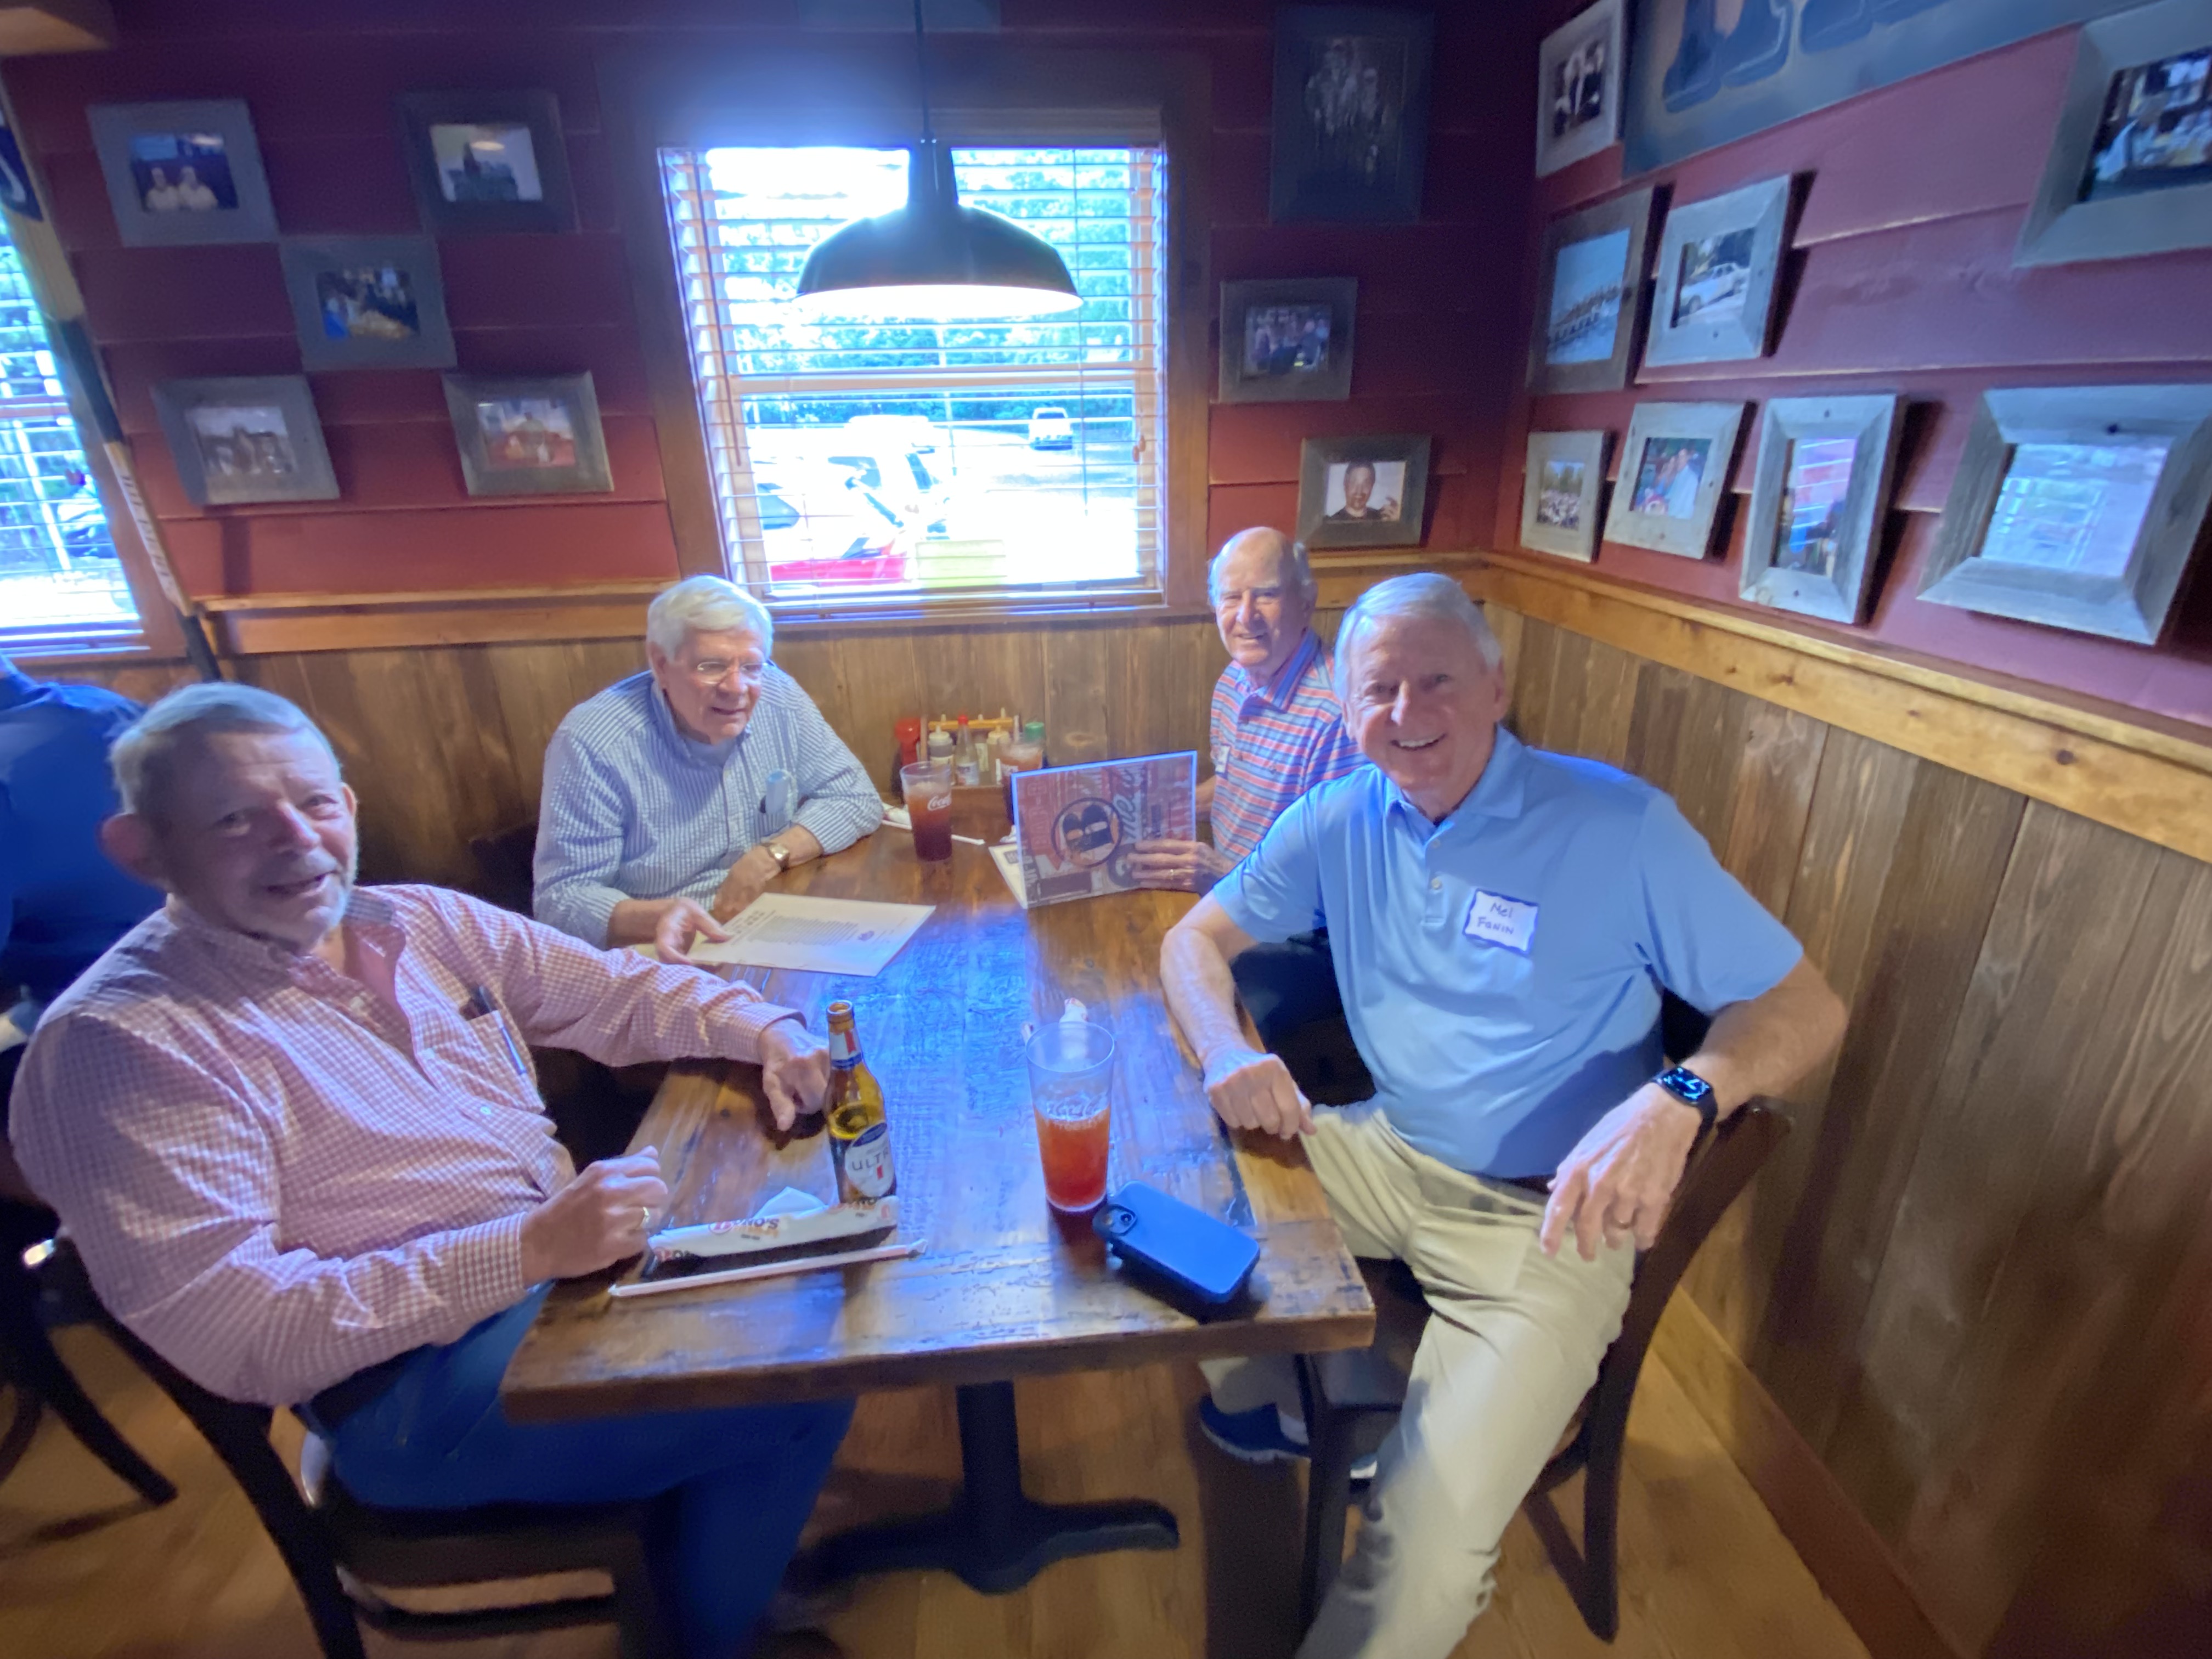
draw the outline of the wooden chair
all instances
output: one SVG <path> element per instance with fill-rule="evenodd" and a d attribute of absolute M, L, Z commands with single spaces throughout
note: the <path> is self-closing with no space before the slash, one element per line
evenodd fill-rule
<path fill-rule="evenodd" d="M 644 1504 L 491 1505 L 460 1510 L 393 1510 L 362 1504 L 330 1472 L 313 1493 L 304 1493 L 270 1441 L 271 1409 L 222 1400 L 184 1376 L 98 1305 L 73 1250 L 57 1244 L 42 1271 L 91 1307 L 99 1323 L 146 1370 L 216 1450 L 248 1497 L 302 1595 L 325 1659 L 364 1659 L 362 1623 L 403 1641 L 472 1639 L 611 1621 L 620 1628 L 624 1659 L 672 1659 L 678 1650 L 663 1620 L 647 1574 L 642 1542 Z M 478 1584 L 585 1571 L 602 1571 L 612 1580 L 612 1592 L 453 1612 L 421 1612 L 394 1606 L 367 1586 L 410 1589 Z"/>
<path fill-rule="evenodd" d="M 1694 1148 L 1670 1212 L 1653 1248 L 1640 1256 L 1621 1330 L 1604 1358 L 1570 1441 L 1545 1465 L 1527 1502 L 1530 1517 L 1590 1631 L 1610 1642 L 1618 1630 L 1617 1519 L 1621 1465 L 1631 1403 L 1648 1346 L 1668 1301 L 1705 1237 L 1787 1133 L 1788 1120 L 1761 1102 L 1740 1109 Z M 1402 1408 L 1407 1381 L 1373 1348 L 1299 1358 L 1311 1455 L 1301 1600 L 1303 1621 L 1310 1626 L 1342 1563 L 1352 1464 L 1376 1450 Z M 1395 1316 L 1418 1327 L 1428 1318 L 1427 1305 L 1403 1263 L 1364 1263 L 1384 1325 Z M 1547 1494 L 1578 1472 L 1584 1473 L 1583 1540 L 1577 1549 Z"/>

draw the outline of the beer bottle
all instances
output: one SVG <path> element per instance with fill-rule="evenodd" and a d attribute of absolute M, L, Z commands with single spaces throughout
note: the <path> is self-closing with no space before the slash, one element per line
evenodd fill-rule
<path fill-rule="evenodd" d="M 882 1199 L 896 1192 L 896 1178 L 882 1090 L 860 1055 L 850 1001 L 832 1001 L 826 1013 L 833 1075 L 825 1111 L 841 1203 L 865 1203 Z"/>

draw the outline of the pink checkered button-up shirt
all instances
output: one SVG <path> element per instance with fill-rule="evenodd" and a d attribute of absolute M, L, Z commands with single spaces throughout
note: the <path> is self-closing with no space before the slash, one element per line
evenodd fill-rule
<path fill-rule="evenodd" d="M 611 1065 L 693 1056 L 757 1060 L 762 1031 L 788 1012 L 706 972 L 586 946 L 549 927 L 442 889 L 395 886 L 357 890 L 345 919 L 370 985 L 276 944 L 213 925 L 177 901 L 139 923 L 52 1006 L 27 1052 L 13 1097 L 12 1140 L 31 1182 L 62 1215 L 103 1301 L 124 1322 L 201 1384 L 232 1399 L 289 1405 L 372 1364 L 423 1344 L 447 1342 L 522 1297 L 522 1219 L 574 1172 L 500 1030 L 505 1018 L 527 1066 L 527 1043 L 574 1048 Z M 466 1018 L 479 985 L 502 1012 Z"/>

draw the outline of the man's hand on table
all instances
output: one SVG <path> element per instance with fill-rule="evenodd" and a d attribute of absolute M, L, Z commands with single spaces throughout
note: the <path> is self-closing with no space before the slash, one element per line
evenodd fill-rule
<path fill-rule="evenodd" d="M 1547 1254 L 1555 1255 L 1571 1230 L 1583 1259 L 1595 1260 L 1601 1244 L 1609 1248 L 1629 1243 L 1646 1250 L 1655 1243 L 1699 1126 L 1698 1114 L 1654 1083 L 1648 1083 L 1599 1121 L 1559 1165 L 1542 1223 L 1540 1243 Z"/>
<path fill-rule="evenodd" d="M 1283 1061 L 1273 1054 L 1241 1048 L 1219 1049 L 1207 1059 L 1202 1072 L 1208 1101 L 1224 1122 L 1236 1128 L 1259 1129 L 1285 1138 L 1313 1132 L 1314 1123 L 1310 1104 L 1297 1086 Z"/>
<path fill-rule="evenodd" d="M 1156 839 L 1139 842 L 1132 850 L 1129 866 L 1142 885 L 1204 892 L 1229 872 L 1237 862 L 1206 842 Z"/>
<path fill-rule="evenodd" d="M 795 1018 L 780 1019 L 761 1033 L 760 1049 L 764 1091 L 778 1129 L 791 1130 L 799 1115 L 820 1112 L 826 1098 L 831 1068 L 827 1042 Z"/>
<path fill-rule="evenodd" d="M 656 1149 L 648 1146 L 638 1153 L 594 1162 L 525 1219 L 520 1234 L 522 1277 L 529 1284 L 588 1274 L 637 1254 L 644 1246 L 651 1212 L 666 1205 L 668 1197 Z"/>
<path fill-rule="evenodd" d="M 729 937 L 706 908 L 690 897 L 678 897 L 665 902 L 666 908 L 654 926 L 652 941 L 663 962 L 679 963 L 687 960 L 690 950 L 697 939 L 721 942 Z"/>
<path fill-rule="evenodd" d="M 726 919 L 735 916 L 750 905 L 782 872 L 776 860 L 763 844 L 755 844 L 731 866 L 713 901 L 713 913 Z"/>

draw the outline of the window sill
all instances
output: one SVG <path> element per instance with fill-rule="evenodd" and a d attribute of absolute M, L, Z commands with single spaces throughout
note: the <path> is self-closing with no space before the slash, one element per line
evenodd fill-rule
<path fill-rule="evenodd" d="M 68 636 L 46 632 L 18 636 L 0 631 L 0 655 L 23 669 L 115 664 L 142 664 L 161 659 L 143 632 L 131 635 Z"/>

